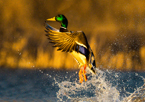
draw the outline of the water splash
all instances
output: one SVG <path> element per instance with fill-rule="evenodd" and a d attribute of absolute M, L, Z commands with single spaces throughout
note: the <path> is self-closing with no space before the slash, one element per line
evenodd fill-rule
<path fill-rule="evenodd" d="M 130 96 L 125 98 L 123 102 L 145 102 L 145 79 L 143 77 L 144 81 L 144 85 L 136 89 L 137 90 L 133 92 Z"/>
<path fill-rule="evenodd" d="M 117 91 L 116 87 L 112 87 L 111 83 L 107 82 L 105 78 L 105 73 L 102 71 L 98 70 L 99 75 L 98 73 L 98 75 L 91 76 L 93 75 L 88 75 L 88 81 L 81 84 L 77 81 L 72 82 L 68 81 L 63 81 L 59 83 L 57 83 L 60 89 L 59 90 L 57 93 L 57 97 L 59 100 L 60 101 L 71 101 L 76 102 L 80 101 L 87 102 L 103 102 L 101 101 L 105 102 L 107 99 L 107 102 L 120 102 L 120 94 L 118 90 Z"/>
<path fill-rule="evenodd" d="M 118 72 L 107 70 L 104 71 L 98 70 L 97 73 L 98 71 L 97 75 L 93 75 L 93 76 L 90 74 L 87 75 L 88 79 L 89 80 L 80 84 L 78 78 L 78 73 L 72 72 L 66 72 L 64 71 L 56 73 L 54 70 L 55 75 L 54 78 L 51 74 L 54 72 L 52 70 L 50 74 L 43 72 L 43 70 L 39 70 L 41 73 L 46 75 L 50 78 L 54 80 L 54 85 L 58 86 L 58 90 L 56 93 L 56 95 L 58 102 L 133 102 L 133 101 L 138 99 L 142 101 L 143 100 L 144 102 L 145 98 L 145 86 L 143 86 L 145 78 L 145 75 L 143 71 L 143 73 L 129 72 Z"/>

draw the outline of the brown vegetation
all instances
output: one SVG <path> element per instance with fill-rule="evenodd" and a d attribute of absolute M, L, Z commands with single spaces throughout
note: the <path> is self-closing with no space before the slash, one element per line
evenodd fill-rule
<path fill-rule="evenodd" d="M 78 68 L 77 64 L 71 55 L 61 52 L 56 51 L 49 42 L 45 36 L 44 27 L 44 23 L 45 19 L 52 17 L 58 14 L 63 14 L 67 17 L 69 22 L 68 29 L 76 31 L 77 30 L 83 30 L 85 33 L 96 58 L 97 67 L 102 68 L 107 68 L 119 70 L 127 70 L 138 71 L 145 70 L 145 6 L 144 8 L 145 0 L 127 0 L 129 1 L 123 0 L 79 0 L 81 1 L 75 0 L 30 0 L 2 0 L 0 3 L 0 67 L 23 68 L 31 68 L 35 67 L 44 68 Z M 61 25 L 58 23 L 50 22 L 51 26 L 58 27 Z"/>

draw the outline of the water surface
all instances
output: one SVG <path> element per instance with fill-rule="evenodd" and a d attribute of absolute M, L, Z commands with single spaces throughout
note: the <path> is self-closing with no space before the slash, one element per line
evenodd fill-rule
<path fill-rule="evenodd" d="M 143 87 L 145 75 L 145 72 L 126 72 L 106 71 L 102 71 L 98 70 L 98 74 L 94 76 L 90 74 L 86 75 L 88 76 L 88 81 L 81 84 L 79 83 L 78 76 L 78 70 L 71 71 L 65 70 L 51 70 L 49 69 L 45 70 L 35 69 L 31 70 L 25 69 L 17 69 L 1 68 L 0 71 L 0 101 L 4 101 L 9 102 L 13 101 L 18 102 L 22 102 L 20 101 L 27 102 L 25 101 L 34 102 L 59 102 L 64 101 L 68 102 L 72 101 L 97 102 L 121 102 L 130 97 L 135 93 L 135 92 L 139 94 L 139 90 L 140 90 L 145 87 Z M 145 98 L 144 91 L 141 94 L 143 99 Z"/>

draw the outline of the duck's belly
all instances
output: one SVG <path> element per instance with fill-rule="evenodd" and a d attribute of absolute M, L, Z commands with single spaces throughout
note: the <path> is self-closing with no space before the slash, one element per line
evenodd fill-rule
<path fill-rule="evenodd" d="M 81 54 L 74 51 L 71 52 L 71 53 L 74 58 L 76 59 L 80 66 L 81 66 L 87 63 L 86 58 L 85 56 Z"/>

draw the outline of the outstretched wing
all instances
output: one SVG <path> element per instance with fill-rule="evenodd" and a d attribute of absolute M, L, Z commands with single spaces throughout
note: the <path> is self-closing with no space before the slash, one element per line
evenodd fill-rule
<path fill-rule="evenodd" d="M 47 32 L 46 37 L 47 35 L 49 40 L 50 38 L 50 42 L 55 44 L 52 46 L 57 47 L 58 47 L 58 50 L 60 50 L 64 52 L 72 52 L 73 49 L 74 51 L 78 42 L 80 46 L 81 43 L 83 47 L 84 46 L 87 47 L 88 45 L 87 46 L 80 41 L 85 40 L 87 39 L 86 38 L 83 32 L 59 32 L 59 30 L 55 28 L 52 27 L 46 23 L 47 24 L 46 27 L 47 30 L 45 31 Z M 88 43 L 86 41 L 84 42 Z"/>

